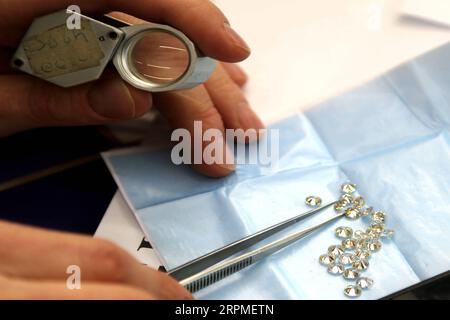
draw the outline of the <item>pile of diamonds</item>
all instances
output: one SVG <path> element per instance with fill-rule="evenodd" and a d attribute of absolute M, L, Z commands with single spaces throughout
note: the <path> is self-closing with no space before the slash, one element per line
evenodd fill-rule
<path fill-rule="evenodd" d="M 386 215 L 383 211 L 374 211 L 374 208 L 365 206 L 365 200 L 360 196 L 356 196 L 356 185 L 352 183 L 344 183 L 341 187 L 342 194 L 339 200 L 335 203 L 334 208 L 337 213 L 344 213 L 348 219 L 355 220 L 361 217 L 365 218 L 369 225 L 366 230 L 355 230 L 346 226 L 341 226 L 335 229 L 335 236 L 341 240 L 340 244 L 330 246 L 327 253 L 320 256 L 319 261 L 321 264 L 327 266 L 327 270 L 330 274 L 337 275 L 341 275 L 347 280 L 355 282 L 351 285 L 344 287 L 344 294 L 349 297 L 359 297 L 363 290 L 371 288 L 375 282 L 371 279 L 360 275 L 369 268 L 369 260 L 372 254 L 380 250 L 382 246 L 380 238 L 391 239 L 394 235 L 394 230 L 385 229 Z"/>

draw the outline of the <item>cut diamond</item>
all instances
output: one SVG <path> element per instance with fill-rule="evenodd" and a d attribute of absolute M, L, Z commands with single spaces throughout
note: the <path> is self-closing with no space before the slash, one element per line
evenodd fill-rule
<path fill-rule="evenodd" d="M 344 183 L 341 187 L 342 192 L 349 194 L 354 193 L 356 190 L 356 184 L 350 183 Z"/>
<path fill-rule="evenodd" d="M 372 231 L 378 234 L 381 234 L 384 230 L 384 225 L 380 223 L 374 223 L 376 224 L 372 224 L 369 228 L 369 232 Z"/>
<path fill-rule="evenodd" d="M 322 203 L 322 199 L 320 197 L 316 196 L 308 196 L 305 200 L 305 202 L 308 206 L 313 207 L 319 207 Z"/>
<path fill-rule="evenodd" d="M 345 268 L 344 267 L 343 265 L 338 263 L 339 264 L 333 263 L 329 265 L 327 270 L 328 270 L 329 273 L 335 275 L 341 274 L 343 273 Z"/>
<path fill-rule="evenodd" d="M 360 261 L 355 261 L 352 265 L 353 268 L 361 271 L 366 270 L 369 266 L 369 262 L 365 260 L 358 260 Z"/>
<path fill-rule="evenodd" d="M 332 256 L 328 254 L 324 254 L 319 257 L 319 262 L 324 265 L 328 265 L 335 262 L 335 257 Z"/>
<path fill-rule="evenodd" d="M 378 211 L 372 214 L 372 220 L 376 223 L 384 223 L 386 219 L 386 217 L 385 213 L 381 211 Z"/>
<path fill-rule="evenodd" d="M 363 260 L 367 260 L 369 259 L 371 255 L 370 251 L 366 250 L 358 250 L 355 252 L 355 256 L 360 259 Z"/>
<path fill-rule="evenodd" d="M 351 204 L 354 200 L 353 196 L 349 194 L 346 194 L 342 195 L 340 199 L 344 205 L 345 206 L 347 206 Z"/>
<path fill-rule="evenodd" d="M 353 233 L 353 230 L 349 227 L 339 227 L 335 229 L 335 235 L 339 238 L 346 239 L 351 237 Z"/>
<path fill-rule="evenodd" d="M 354 262 L 354 258 L 353 254 L 347 253 L 343 253 L 339 258 L 339 263 L 343 264 L 344 265 L 348 265 L 353 263 Z"/>
<path fill-rule="evenodd" d="M 343 204 L 341 200 L 338 200 L 334 205 L 334 209 L 336 212 L 340 212 L 344 209 L 345 205 Z"/>
<path fill-rule="evenodd" d="M 345 286 L 344 292 L 346 296 L 351 297 L 359 297 L 361 294 L 362 289 L 357 286 L 351 285 L 350 285 L 346 287 Z"/>
<path fill-rule="evenodd" d="M 333 245 L 328 248 L 328 253 L 334 257 L 336 258 L 337 257 L 344 253 L 344 248 L 342 246 L 338 245 Z"/>
<path fill-rule="evenodd" d="M 367 244 L 367 248 L 371 251 L 373 252 L 378 251 L 380 250 L 382 245 L 380 241 L 376 240 L 375 241 L 371 241 Z"/>
<path fill-rule="evenodd" d="M 350 250 L 355 248 L 357 243 L 358 242 L 354 239 L 347 239 L 342 241 L 342 245 L 345 249 Z"/>
<path fill-rule="evenodd" d="M 360 196 L 359 196 L 353 200 L 353 204 L 355 208 L 361 209 L 365 204 L 365 200 Z"/>
<path fill-rule="evenodd" d="M 356 230 L 353 235 L 354 238 L 358 240 L 362 239 L 366 239 L 367 238 L 367 234 L 364 231 L 360 230 Z"/>
<path fill-rule="evenodd" d="M 344 271 L 343 276 L 346 279 L 351 280 L 355 279 L 359 277 L 359 271 L 351 268 L 349 268 Z"/>
<path fill-rule="evenodd" d="M 356 249 L 366 249 L 367 247 L 367 240 L 365 239 L 360 239 L 356 241 Z"/>
<path fill-rule="evenodd" d="M 374 282 L 372 279 L 366 277 L 362 277 L 358 279 L 357 278 L 356 285 L 363 289 L 368 289 L 372 287 Z"/>
<path fill-rule="evenodd" d="M 354 208 L 347 208 L 345 211 L 345 216 L 350 219 L 356 219 L 360 217 L 360 211 L 358 209 Z"/>

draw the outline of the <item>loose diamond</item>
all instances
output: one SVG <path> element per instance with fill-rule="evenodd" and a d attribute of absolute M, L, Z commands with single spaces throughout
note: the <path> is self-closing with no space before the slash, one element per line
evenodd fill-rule
<path fill-rule="evenodd" d="M 334 210 L 337 212 L 341 212 L 346 206 L 346 205 L 342 200 L 338 200 L 334 205 Z"/>
<path fill-rule="evenodd" d="M 316 196 L 308 196 L 305 200 L 305 202 L 308 206 L 313 207 L 319 207 L 322 203 L 322 199 L 320 197 Z"/>
<path fill-rule="evenodd" d="M 378 234 L 381 234 L 384 230 L 384 225 L 380 223 L 374 223 L 376 224 L 372 224 L 369 228 L 369 231 L 372 231 Z"/>
<path fill-rule="evenodd" d="M 387 238 L 393 238 L 395 234 L 395 231 L 391 229 L 385 229 L 381 234 L 382 237 Z"/>
<path fill-rule="evenodd" d="M 359 277 L 359 271 L 351 268 L 349 268 L 344 271 L 343 276 L 346 279 L 351 280 L 355 279 Z"/>
<path fill-rule="evenodd" d="M 364 231 L 360 230 L 356 230 L 353 235 L 354 238 L 358 240 L 361 239 L 365 239 L 367 238 L 367 234 Z"/>
<path fill-rule="evenodd" d="M 348 265 L 353 263 L 354 262 L 354 258 L 352 254 L 348 253 L 343 253 L 339 258 L 339 263 L 343 264 L 344 265 Z"/>
<path fill-rule="evenodd" d="M 360 196 L 358 197 L 353 200 L 353 204 L 355 207 L 356 208 L 361 209 L 365 204 L 365 200 Z"/>
<path fill-rule="evenodd" d="M 351 237 L 353 233 L 353 230 L 349 227 L 339 227 L 335 229 L 335 235 L 339 238 L 346 239 Z"/>
<path fill-rule="evenodd" d="M 335 257 L 332 256 L 328 254 L 324 254 L 319 257 L 319 262 L 324 265 L 328 265 L 335 262 Z"/>
<path fill-rule="evenodd" d="M 371 216 L 373 213 L 374 212 L 373 207 L 367 207 L 366 209 L 361 212 L 363 216 Z"/>
<path fill-rule="evenodd" d="M 369 266 L 369 262 L 365 260 L 358 260 L 360 261 L 355 261 L 352 265 L 353 268 L 361 271 L 366 270 Z"/>
<path fill-rule="evenodd" d="M 338 263 L 339 264 L 333 263 L 329 265 L 327 270 L 328 270 L 329 273 L 335 275 L 341 274 L 343 273 L 345 268 L 344 267 L 343 265 Z"/>
<path fill-rule="evenodd" d="M 367 260 L 369 259 L 371 255 L 370 251 L 366 250 L 358 250 L 355 252 L 355 256 L 361 260 Z"/>
<path fill-rule="evenodd" d="M 350 194 L 355 192 L 356 190 L 356 184 L 350 183 L 346 183 L 341 186 L 341 188 L 342 192 Z"/>
<path fill-rule="evenodd" d="M 328 248 L 328 253 L 334 257 L 337 257 L 344 253 L 344 248 L 342 246 L 338 245 L 333 245 Z"/>
<path fill-rule="evenodd" d="M 345 249 L 350 250 L 355 248 L 357 243 L 358 242 L 354 239 L 347 239 L 342 241 L 342 245 Z"/>
<path fill-rule="evenodd" d="M 364 239 L 360 239 L 356 241 L 356 249 L 366 249 L 367 247 L 367 241 L 364 237 Z"/>
<path fill-rule="evenodd" d="M 347 218 L 352 219 L 356 219 L 360 217 L 360 211 L 358 209 L 354 208 L 348 208 L 345 210 L 345 214 Z"/>
<path fill-rule="evenodd" d="M 351 285 L 350 285 L 346 287 L 345 286 L 344 292 L 346 296 L 351 297 L 359 297 L 361 294 L 362 289 L 357 286 Z"/>
<path fill-rule="evenodd" d="M 342 195 L 340 199 L 344 205 L 345 206 L 347 206 L 351 204 L 354 200 L 353 196 L 349 194 L 346 194 Z"/>
<path fill-rule="evenodd" d="M 380 250 L 382 245 L 380 241 L 376 240 L 377 241 L 370 241 L 367 246 L 368 249 L 373 252 L 378 251 Z"/>
<path fill-rule="evenodd" d="M 372 287 L 374 282 L 372 279 L 366 277 L 362 277 L 358 279 L 357 278 L 356 285 L 363 289 L 368 289 Z"/>
<path fill-rule="evenodd" d="M 386 219 L 386 217 L 385 213 L 381 211 L 378 211 L 372 214 L 372 220 L 376 223 L 384 223 Z"/>

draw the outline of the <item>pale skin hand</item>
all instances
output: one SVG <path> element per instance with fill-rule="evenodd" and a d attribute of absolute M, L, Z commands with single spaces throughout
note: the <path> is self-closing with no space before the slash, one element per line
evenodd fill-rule
<path fill-rule="evenodd" d="M 33 18 L 65 8 L 74 3 L 70 0 L 0 0 L 0 30 L 9 30 L 0 34 L 0 137 L 32 128 L 48 126 L 101 124 L 140 117 L 154 105 L 166 117 L 173 128 L 186 128 L 192 131 L 194 120 L 203 120 L 203 129 L 216 128 L 223 130 L 227 128 L 262 128 L 263 124 L 250 108 L 240 89 L 248 78 L 234 63 L 248 58 L 250 51 L 244 41 L 232 30 L 223 14 L 207 0 L 77 0 L 84 14 L 103 13 L 114 11 L 127 13 L 149 21 L 169 24 L 182 31 L 195 42 L 205 54 L 226 63 L 220 64 L 208 82 L 191 90 L 151 95 L 127 85 L 117 76 L 109 75 L 98 81 L 69 89 L 64 89 L 24 74 L 13 73 L 8 66 L 11 55 Z M 191 298 L 190 294 L 169 276 L 141 265 L 126 253 L 111 243 L 82 236 L 47 231 L 8 223 L 0 222 L 0 299 L 171 299 Z M 82 271 L 82 290 L 68 290 L 66 286 L 66 268 L 70 265 L 78 265 Z M 195 169 L 209 176 L 219 177 L 231 173 L 234 166 L 212 165 L 197 165 Z"/>
<path fill-rule="evenodd" d="M 0 289 L 0 299 L 174 299 L 192 299 L 191 295 L 174 280 L 165 274 L 152 269 L 139 263 L 125 252 L 109 242 L 78 235 L 44 230 L 8 223 L 0 222 Z M 69 275 L 65 272 L 70 265 L 75 265 L 81 268 L 81 289 L 69 290 L 65 284 Z"/>

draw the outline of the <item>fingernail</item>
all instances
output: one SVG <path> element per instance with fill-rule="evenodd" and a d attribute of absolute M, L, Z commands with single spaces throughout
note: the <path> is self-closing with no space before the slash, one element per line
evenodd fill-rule
<path fill-rule="evenodd" d="M 249 55 L 251 52 L 251 50 L 247 44 L 242 38 L 229 24 L 229 23 L 226 22 L 224 23 L 225 29 L 229 37 L 234 44 L 234 45 L 238 47 L 244 51 Z"/>
<path fill-rule="evenodd" d="M 93 84 L 88 94 L 88 98 L 91 108 L 98 114 L 104 117 L 112 119 L 127 119 L 134 118 L 136 113 L 135 108 L 135 102 L 129 90 L 122 80 L 118 79 L 105 79 Z"/>

